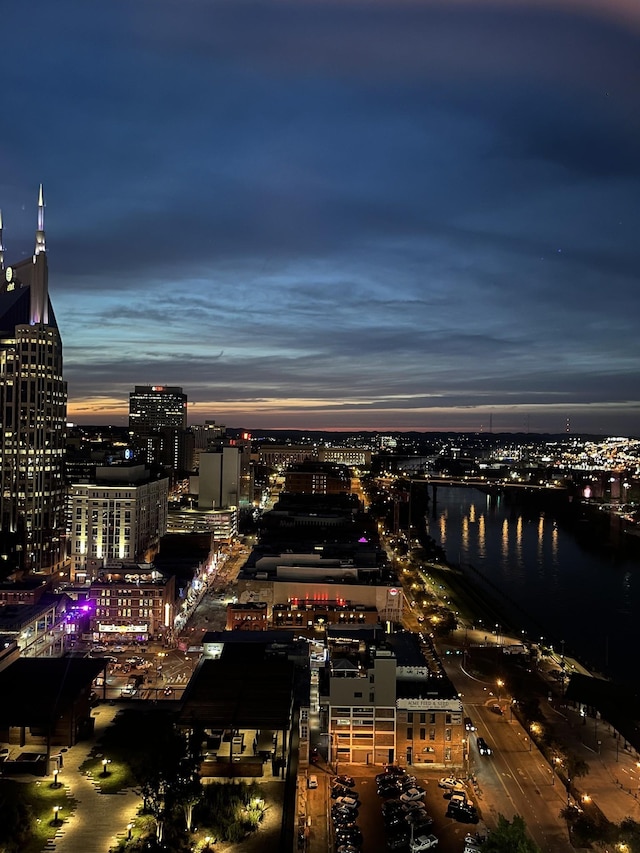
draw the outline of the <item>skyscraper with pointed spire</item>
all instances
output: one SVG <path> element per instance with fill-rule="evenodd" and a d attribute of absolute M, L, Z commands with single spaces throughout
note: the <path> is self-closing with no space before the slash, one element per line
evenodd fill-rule
<path fill-rule="evenodd" d="M 64 560 L 65 505 L 64 456 L 67 392 L 63 376 L 62 342 L 48 292 L 48 272 L 44 224 L 44 193 L 40 185 L 34 255 L 13 265 L 6 265 L 1 213 L 0 219 L 0 412 L 2 431 L 0 439 L 0 578 L 15 571 L 52 573 Z"/>

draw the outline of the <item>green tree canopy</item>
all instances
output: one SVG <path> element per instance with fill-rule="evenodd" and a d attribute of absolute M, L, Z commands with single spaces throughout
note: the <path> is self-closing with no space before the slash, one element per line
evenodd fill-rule
<path fill-rule="evenodd" d="M 526 824 L 521 816 L 515 815 L 511 822 L 500 813 L 496 828 L 490 833 L 486 842 L 483 846 L 483 853 L 540 853 L 539 847 L 531 840 L 526 831 Z"/>

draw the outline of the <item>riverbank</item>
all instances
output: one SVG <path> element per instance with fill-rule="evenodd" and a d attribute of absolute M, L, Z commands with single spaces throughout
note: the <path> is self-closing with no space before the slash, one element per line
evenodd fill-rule
<path fill-rule="evenodd" d="M 423 521 L 418 531 L 423 547 L 423 562 L 447 564 L 455 574 L 442 580 L 453 584 L 477 618 L 494 627 L 496 623 L 520 634 L 523 628 L 531 642 L 561 649 L 581 661 L 588 669 L 627 684 L 636 670 L 635 651 L 639 633 L 635 615 L 640 609 L 640 553 L 629 540 L 639 539 L 624 533 L 619 519 L 593 506 L 581 504 L 555 512 L 542 507 L 494 499 L 474 489 L 441 489 L 438 494 L 438 506 Z"/>

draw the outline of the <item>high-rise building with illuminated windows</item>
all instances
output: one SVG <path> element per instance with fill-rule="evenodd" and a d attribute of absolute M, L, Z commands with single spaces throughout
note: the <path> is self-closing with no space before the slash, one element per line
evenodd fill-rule
<path fill-rule="evenodd" d="M 63 562 L 66 491 L 64 477 L 64 453 L 67 393 L 63 375 L 62 342 L 48 292 L 48 271 L 44 225 L 44 197 L 41 185 L 38 202 L 38 221 L 33 255 L 12 265 L 6 264 L 0 215 L 0 408 L 2 431 L 0 443 L 0 573 L 6 575 L 16 570 L 51 573 Z"/>
<path fill-rule="evenodd" d="M 183 391 L 181 387 L 156 385 L 152 386 L 142 386 L 136 385 L 134 391 L 130 393 L 129 414 L 129 429 L 138 434 L 157 432 L 164 428 L 178 428 L 185 429 L 187 425 L 187 396 Z"/>
<path fill-rule="evenodd" d="M 182 387 L 156 385 L 152 386 L 138 386 L 130 393 L 129 412 L 129 428 L 136 451 L 137 458 L 147 464 L 159 464 L 174 471 L 183 471 L 190 467 L 191 455 L 187 450 L 187 395 L 182 392 Z"/>

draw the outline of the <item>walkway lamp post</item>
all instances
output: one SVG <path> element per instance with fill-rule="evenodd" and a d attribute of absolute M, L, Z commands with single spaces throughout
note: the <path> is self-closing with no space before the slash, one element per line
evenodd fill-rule
<path fill-rule="evenodd" d="M 53 825 L 55 826 L 59 825 L 61 821 L 60 822 L 59 813 L 61 808 L 59 805 L 55 805 L 54 807 L 53 805 L 53 812 L 54 816 L 53 821 Z"/>

